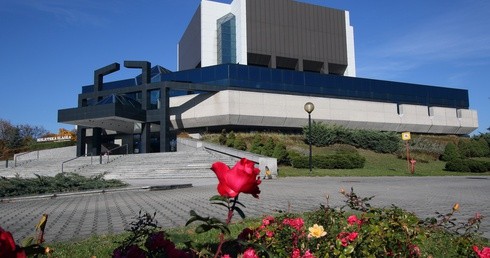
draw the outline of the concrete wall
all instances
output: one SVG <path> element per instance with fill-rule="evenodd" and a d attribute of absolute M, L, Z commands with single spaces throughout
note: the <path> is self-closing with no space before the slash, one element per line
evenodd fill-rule
<path fill-rule="evenodd" d="M 345 11 L 346 34 L 347 52 L 347 57 L 348 65 L 346 70 L 343 76 L 347 76 L 356 77 L 355 53 L 354 34 L 354 30 L 353 26 L 350 25 L 350 16 L 349 11 Z"/>
<path fill-rule="evenodd" d="M 201 8 L 199 6 L 190 22 L 177 46 L 177 67 L 179 71 L 182 70 L 191 69 L 195 68 L 201 61 Z"/>
<path fill-rule="evenodd" d="M 303 96 L 227 90 L 212 94 L 190 95 L 171 98 L 170 102 L 171 112 L 171 121 L 174 128 L 184 129 L 188 128 L 235 125 L 240 126 L 249 126 L 295 128 L 301 128 L 307 124 L 307 114 L 303 108 L 304 104 L 309 101 L 315 104 L 315 109 L 311 114 L 313 120 L 342 125 L 349 128 L 370 129 L 384 131 L 406 131 L 422 133 L 451 134 L 468 134 L 478 127 L 477 113 L 473 110 L 422 106 L 414 105 L 400 105 L 389 103 Z"/>
<path fill-rule="evenodd" d="M 233 13 L 236 18 L 236 45 L 237 63 L 244 64 L 249 64 L 248 53 L 269 56 L 274 64 L 270 64 L 270 67 L 276 68 L 276 60 L 291 59 L 298 63 L 294 69 L 303 71 L 304 62 L 316 62 L 323 66 L 320 71 L 326 73 L 332 73 L 356 77 L 354 46 L 354 35 L 353 28 L 350 24 L 349 13 L 345 11 L 288 0 L 234 0 L 230 4 L 220 3 L 212 1 L 202 1 L 181 39 L 178 46 L 178 66 L 179 70 L 193 69 L 200 62 L 202 67 L 217 65 L 217 20 L 229 13 Z M 284 61 L 277 61 L 278 64 Z"/>
<path fill-rule="evenodd" d="M 178 151 L 182 151 L 194 149 L 203 148 L 209 151 L 214 152 L 234 158 L 238 161 L 242 158 L 245 158 L 257 164 L 261 172 L 260 176 L 262 179 L 265 175 L 266 165 L 269 169 L 273 177 L 277 177 L 278 170 L 277 163 L 277 159 L 249 152 L 239 150 L 231 148 L 224 146 L 214 144 L 191 139 L 177 138 L 177 145 Z"/>

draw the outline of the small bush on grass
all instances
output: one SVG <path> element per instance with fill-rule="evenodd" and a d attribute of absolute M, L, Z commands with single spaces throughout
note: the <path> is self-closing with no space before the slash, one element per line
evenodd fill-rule
<path fill-rule="evenodd" d="M 60 173 L 53 177 L 36 175 L 36 178 L 19 178 L 21 177 L 10 178 L 0 177 L 0 197 L 9 197 L 38 194 L 46 194 L 86 190 L 112 188 L 126 186 L 122 181 L 113 179 L 109 180 L 104 179 L 102 174 L 88 178 L 74 173 Z"/>
<path fill-rule="evenodd" d="M 235 133 L 232 131 L 227 135 L 226 146 L 229 147 L 233 147 L 234 145 L 234 144 L 236 137 Z"/>
<path fill-rule="evenodd" d="M 443 155 L 441 156 L 441 160 L 444 161 L 448 161 L 455 160 L 460 158 L 460 156 L 458 148 L 454 143 L 451 142 L 446 145 Z"/>
<path fill-rule="evenodd" d="M 449 161 L 448 161 L 445 166 L 446 171 L 463 172 L 483 173 L 489 171 L 490 171 L 490 162 L 486 161 L 475 160 L 469 159 L 457 159 Z"/>
<path fill-rule="evenodd" d="M 483 138 L 479 138 L 478 140 L 476 139 L 464 139 L 460 140 L 458 146 L 461 156 L 466 157 L 484 157 L 488 156 L 490 152 L 490 148 L 488 142 Z"/>
<path fill-rule="evenodd" d="M 278 164 L 289 164 L 289 159 L 287 150 L 285 145 L 281 143 L 280 143 L 275 146 L 272 156 L 273 157 L 277 159 Z"/>
<path fill-rule="evenodd" d="M 244 151 L 247 150 L 247 146 L 243 138 L 239 136 L 238 135 L 235 139 L 234 143 L 233 144 L 233 148 L 235 148 L 235 149 Z"/>
<path fill-rule="evenodd" d="M 364 167 L 366 159 L 356 152 L 357 153 L 338 153 L 327 155 L 314 155 L 312 158 L 312 166 L 316 168 L 323 169 L 347 169 L 360 168 Z M 292 166 L 295 168 L 309 168 L 309 157 L 304 155 L 294 156 L 290 157 Z"/>
<path fill-rule="evenodd" d="M 391 132 L 382 132 L 371 130 L 349 129 L 342 126 L 334 125 L 326 125 L 321 122 L 313 121 L 311 128 L 311 143 L 317 147 L 322 147 L 332 145 L 338 143 L 351 145 L 358 148 L 369 149 L 381 153 L 394 153 L 399 149 L 401 140 L 397 133 Z M 310 129 L 308 125 L 303 128 L 304 141 L 308 144 L 310 141 Z"/>
<path fill-rule="evenodd" d="M 262 153 L 261 152 L 263 147 L 262 138 L 261 134 L 255 134 L 255 135 L 252 142 L 250 152 L 258 154 Z"/>

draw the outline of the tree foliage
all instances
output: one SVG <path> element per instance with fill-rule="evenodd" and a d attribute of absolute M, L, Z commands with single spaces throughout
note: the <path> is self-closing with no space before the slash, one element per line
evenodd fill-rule
<path fill-rule="evenodd" d="M 394 132 L 383 132 L 371 130 L 350 129 L 337 125 L 328 125 L 321 122 L 313 121 L 311 128 L 311 142 L 314 146 L 321 147 L 327 146 L 339 143 L 342 144 L 348 144 L 358 148 L 368 149 L 382 153 L 394 153 L 399 149 L 401 142 L 400 137 Z M 305 126 L 303 129 L 304 138 L 306 143 L 310 143 L 310 130 L 309 126 Z"/>

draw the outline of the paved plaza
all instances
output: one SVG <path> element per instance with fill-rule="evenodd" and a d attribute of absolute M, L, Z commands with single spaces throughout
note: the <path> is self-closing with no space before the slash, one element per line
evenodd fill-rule
<path fill-rule="evenodd" d="M 43 213 L 49 214 L 46 233 L 47 242 L 77 240 L 96 234 L 118 233 L 123 231 L 141 210 L 151 213 L 156 212 L 156 219 L 163 228 L 183 226 L 189 217 L 189 210 L 194 209 L 201 215 L 225 218 L 225 210 L 209 204 L 209 198 L 216 194 L 216 179 L 203 179 L 132 181 L 133 188 L 121 191 L 94 192 L 89 194 L 77 194 L 47 198 L 20 198 L 3 201 L 0 205 L 0 226 L 13 233 L 17 241 L 33 234 L 35 225 Z M 342 206 L 344 199 L 338 192 L 341 187 L 348 191 L 352 186 L 357 194 L 362 197 L 376 196 L 370 203 L 378 207 L 384 207 L 393 204 L 415 213 L 421 217 L 434 216 L 436 211 L 449 213 L 454 203 L 461 203 L 457 217 L 465 220 L 479 211 L 484 217 L 481 229 L 486 237 L 490 237 L 490 208 L 488 202 L 490 191 L 490 177 L 371 177 L 367 178 L 355 177 L 306 177 L 304 178 L 287 178 L 264 180 L 260 187 L 262 192 L 259 200 L 244 194 L 240 196 L 240 201 L 247 206 L 244 211 L 248 217 L 260 216 L 280 211 L 296 212 L 318 208 L 320 204 L 326 204 L 328 194 L 330 206 Z M 168 190 L 151 191 L 141 185 L 174 185 L 192 183 L 193 187 Z"/>

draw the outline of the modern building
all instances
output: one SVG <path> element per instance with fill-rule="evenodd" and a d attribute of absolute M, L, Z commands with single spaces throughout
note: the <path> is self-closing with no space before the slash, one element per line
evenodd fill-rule
<path fill-rule="evenodd" d="M 298 131 L 307 124 L 307 115 L 303 108 L 305 102 L 312 102 L 316 106 L 312 116 L 314 120 L 343 125 L 347 127 L 400 132 L 407 131 L 432 134 L 469 134 L 478 127 L 477 112 L 469 109 L 468 90 L 359 78 L 355 77 L 353 29 L 350 25 L 348 12 L 289 0 L 235 0 L 230 4 L 226 4 L 203 0 L 178 44 L 178 72 L 172 72 L 157 65 L 152 68 L 148 61 L 125 61 L 124 66 L 130 69 L 141 69 L 142 73 L 135 78 L 112 82 L 104 82 L 104 76 L 119 70 L 121 65 L 115 63 L 94 71 L 94 85 L 83 86 L 78 98 L 78 107 L 59 110 L 58 121 L 78 126 L 77 155 L 98 154 L 117 146 L 127 146 L 130 152 L 148 152 L 171 151 L 173 135 L 180 131 L 193 132 L 218 131 L 224 128 L 236 130 L 271 130 Z"/>

